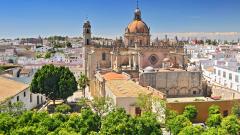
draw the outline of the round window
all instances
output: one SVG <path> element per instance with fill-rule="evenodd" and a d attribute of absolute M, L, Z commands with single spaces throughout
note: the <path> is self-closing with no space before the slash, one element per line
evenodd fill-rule
<path fill-rule="evenodd" d="M 158 61 L 158 56 L 154 54 L 150 56 L 149 59 L 150 63 L 153 65 L 155 65 Z"/>

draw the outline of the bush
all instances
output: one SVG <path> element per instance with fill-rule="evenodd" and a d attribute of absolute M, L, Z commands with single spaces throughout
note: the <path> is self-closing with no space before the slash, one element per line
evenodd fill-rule
<path fill-rule="evenodd" d="M 188 126 L 184 128 L 183 127 L 183 131 L 182 129 L 178 135 L 202 135 L 200 134 L 204 131 L 203 127 L 199 126 Z"/>
<path fill-rule="evenodd" d="M 210 115 L 206 121 L 206 125 L 209 127 L 219 127 L 221 123 L 222 119 L 222 118 L 221 114 L 214 114 Z"/>
<path fill-rule="evenodd" d="M 49 59 L 51 56 L 51 52 L 48 52 L 46 53 L 44 58 L 47 59 Z"/>
<path fill-rule="evenodd" d="M 197 114 L 197 110 L 195 106 L 191 105 L 187 105 L 184 110 L 183 115 L 189 119 L 192 120 L 196 118 Z"/>
<path fill-rule="evenodd" d="M 222 120 L 221 125 L 221 127 L 229 133 L 229 134 L 234 135 L 239 135 L 240 131 L 240 123 L 238 117 L 234 115 L 231 115 L 226 117 Z"/>
<path fill-rule="evenodd" d="M 184 127 L 191 126 L 192 124 L 189 119 L 182 115 L 178 115 L 178 116 L 174 118 L 169 120 L 166 125 L 167 127 L 171 132 L 172 133 L 174 134 L 172 135 L 177 135 Z"/>
<path fill-rule="evenodd" d="M 57 108 L 56 106 L 55 111 L 61 113 L 65 113 L 63 114 L 70 112 L 71 111 L 71 107 L 69 105 L 65 104 L 60 104 L 62 105 L 57 105 Z"/>
<path fill-rule="evenodd" d="M 209 116 L 213 114 L 220 114 L 220 107 L 216 105 L 211 105 L 213 106 L 210 106 L 208 110 Z"/>

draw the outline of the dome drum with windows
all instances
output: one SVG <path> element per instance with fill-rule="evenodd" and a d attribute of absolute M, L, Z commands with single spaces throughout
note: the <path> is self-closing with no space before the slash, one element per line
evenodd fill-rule
<path fill-rule="evenodd" d="M 142 19 L 141 16 L 141 12 L 139 8 L 137 8 L 134 13 L 134 18 L 132 22 L 130 23 L 129 24 L 125 30 L 125 38 L 126 44 L 130 46 L 134 44 L 135 43 L 137 43 L 141 45 L 149 45 L 150 43 L 150 29 L 147 25 Z"/>

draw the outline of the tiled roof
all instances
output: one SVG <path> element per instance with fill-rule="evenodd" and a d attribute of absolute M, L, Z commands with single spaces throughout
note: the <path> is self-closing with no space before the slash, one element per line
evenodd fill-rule
<path fill-rule="evenodd" d="M 128 78 L 126 75 L 120 74 L 114 72 L 110 72 L 105 74 L 104 73 L 103 78 L 108 81 L 109 80 L 127 80 Z"/>
<path fill-rule="evenodd" d="M 29 85 L 22 83 L 12 80 L 2 77 L 0 77 L 0 102 L 1 102 L 7 99 L 8 98 L 9 98 L 16 95 L 17 94 L 21 92 L 29 87 Z"/>
<path fill-rule="evenodd" d="M 141 86 L 130 80 L 110 80 L 106 82 L 107 87 L 109 88 L 116 97 L 138 97 L 140 93 L 141 94 L 149 94 L 153 93 L 146 88 Z"/>

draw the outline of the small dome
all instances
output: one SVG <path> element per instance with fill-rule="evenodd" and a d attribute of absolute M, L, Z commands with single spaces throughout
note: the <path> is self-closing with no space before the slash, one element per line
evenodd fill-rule
<path fill-rule="evenodd" d="M 163 62 L 170 62 L 170 59 L 169 58 L 165 58 L 164 57 Z"/>
<path fill-rule="evenodd" d="M 135 16 L 137 16 L 141 17 L 141 12 L 139 8 L 138 7 L 135 11 Z M 139 19 L 141 19 L 140 17 Z"/>
<path fill-rule="evenodd" d="M 153 67 L 149 66 L 145 68 L 144 71 L 145 72 L 154 72 L 155 71 Z"/>
<path fill-rule="evenodd" d="M 143 21 L 139 20 L 135 20 L 128 25 L 126 33 L 149 33 L 149 30 L 147 26 Z"/>

